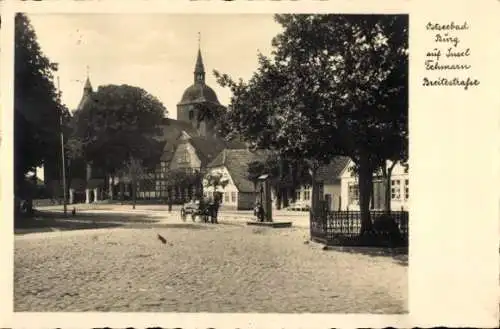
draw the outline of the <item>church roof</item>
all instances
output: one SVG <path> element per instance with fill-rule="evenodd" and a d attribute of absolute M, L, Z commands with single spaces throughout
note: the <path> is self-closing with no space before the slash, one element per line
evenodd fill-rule
<path fill-rule="evenodd" d="M 257 151 L 253 152 L 245 148 L 246 149 L 224 149 L 208 166 L 208 168 L 212 168 L 224 166 L 228 171 L 236 186 L 239 192 L 254 192 L 254 183 L 248 179 L 248 163 L 264 159 L 268 154 L 264 151 Z"/>
<path fill-rule="evenodd" d="M 212 88 L 205 84 L 199 84 L 195 83 L 186 89 L 183 94 L 181 101 L 178 103 L 181 104 L 198 103 L 209 102 L 217 104 L 220 104 L 216 94 Z"/>
<path fill-rule="evenodd" d="M 198 136 L 199 132 L 191 124 L 191 123 L 173 119 L 169 118 L 163 118 L 162 122 L 161 127 L 162 132 L 159 139 L 165 141 L 170 141 L 177 140 L 183 131 L 187 133 L 188 135 L 193 136 Z"/>

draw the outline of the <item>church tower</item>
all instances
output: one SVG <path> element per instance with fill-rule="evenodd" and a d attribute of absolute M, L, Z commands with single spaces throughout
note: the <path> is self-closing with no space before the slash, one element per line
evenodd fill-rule
<path fill-rule="evenodd" d="M 78 106 L 76 109 L 77 110 L 81 110 L 90 99 L 93 92 L 93 90 L 88 74 L 84 85 L 83 94 Z"/>
<path fill-rule="evenodd" d="M 213 119 L 205 117 L 200 120 L 200 109 L 209 110 L 222 105 L 219 102 L 216 94 L 213 89 L 208 86 L 205 81 L 205 70 L 201 50 L 199 46 L 194 71 L 194 80 L 192 85 L 187 88 L 183 94 L 181 101 L 177 104 L 177 120 L 191 123 L 192 126 L 197 129 L 202 136 L 209 136 L 213 135 L 213 129 L 215 124 Z"/>

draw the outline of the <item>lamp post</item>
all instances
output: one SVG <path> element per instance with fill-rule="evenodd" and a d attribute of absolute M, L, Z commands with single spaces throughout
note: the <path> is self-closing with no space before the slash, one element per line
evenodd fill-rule
<path fill-rule="evenodd" d="M 60 131 L 61 151 L 62 173 L 63 195 L 63 208 L 64 214 L 66 217 L 67 213 L 67 198 L 66 177 L 65 155 L 64 148 L 64 143 L 63 122 L 63 112 L 61 108 L 60 115 Z M 57 78 L 57 82 L 58 96 L 60 102 L 60 96 L 61 94 L 60 90 L 60 86 L 59 75 Z"/>

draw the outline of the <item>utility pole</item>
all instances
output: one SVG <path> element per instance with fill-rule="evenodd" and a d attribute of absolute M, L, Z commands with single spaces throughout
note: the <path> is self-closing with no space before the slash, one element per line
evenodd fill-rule
<path fill-rule="evenodd" d="M 63 122 L 63 112 L 61 108 L 60 115 L 60 130 L 61 150 L 62 172 L 63 194 L 63 208 L 64 214 L 66 217 L 67 213 L 67 198 L 66 177 L 65 155 L 64 148 L 64 143 Z M 57 78 L 58 100 L 60 103 L 60 98 L 61 94 L 60 90 L 60 86 L 59 75 Z"/>

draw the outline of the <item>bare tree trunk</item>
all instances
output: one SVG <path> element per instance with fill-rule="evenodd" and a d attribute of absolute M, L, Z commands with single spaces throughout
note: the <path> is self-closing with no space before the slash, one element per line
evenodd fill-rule
<path fill-rule="evenodd" d="M 109 190 L 109 194 L 108 194 L 111 201 L 113 201 L 114 197 L 114 175 L 110 174 Z"/>
<path fill-rule="evenodd" d="M 296 189 L 294 188 L 290 188 L 290 198 L 293 204 L 294 203 L 297 201 L 296 196 Z"/>
<path fill-rule="evenodd" d="M 283 191 L 283 208 L 285 208 L 289 206 L 289 195 L 288 195 L 289 193 L 288 188 L 284 188 Z"/>
<path fill-rule="evenodd" d="M 318 211 L 319 199 L 320 201 L 319 193 L 320 191 L 318 183 L 316 181 L 316 177 L 317 171 L 319 166 L 317 164 L 313 164 L 311 167 L 310 171 L 312 183 L 311 188 L 312 186 L 312 191 L 311 208 L 314 214 Z"/>
<path fill-rule="evenodd" d="M 133 205 L 133 209 L 136 209 L 136 200 L 137 184 L 136 179 L 133 179 L 132 184 L 132 191 Z"/>
<path fill-rule="evenodd" d="M 384 162 L 383 173 L 384 180 L 385 186 L 385 190 L 384 211 L 390 214 L 391 210 L 391 201 L 392 197 L 391 192 L 391 177 L 394 166 L 395 168 L 396 162 L 393 162 L 390 167 L 387 168 L 386 164 Z"/>
<path fill-rule="evenodd" d="M 276 195 L 276 209 L 279 210 L 281 209 L 282 196 L 281 192 L 282 193 L 281 189 L 277 186 L 275 189 Z"/>
<path fill-rule="evenodd" d="M 360 203 L 361 221 L 361 225 L 360 236 L 368 232 L 372 231 L 372 223 L 370 213 L 370 204 L 373 181 L 373 172 L 372 167 L 367 156 L 363 154 L 360 159 L 359 166 L 359 197 Z"/>
<path fill-rule="evenodd" d="M 125 188 L 123 180 L 123 177 L 120 177 L 119 186 L 119 190 L 120 194 L 119 197 L 120 201 L 124 202 L 124 193 Z"/>

